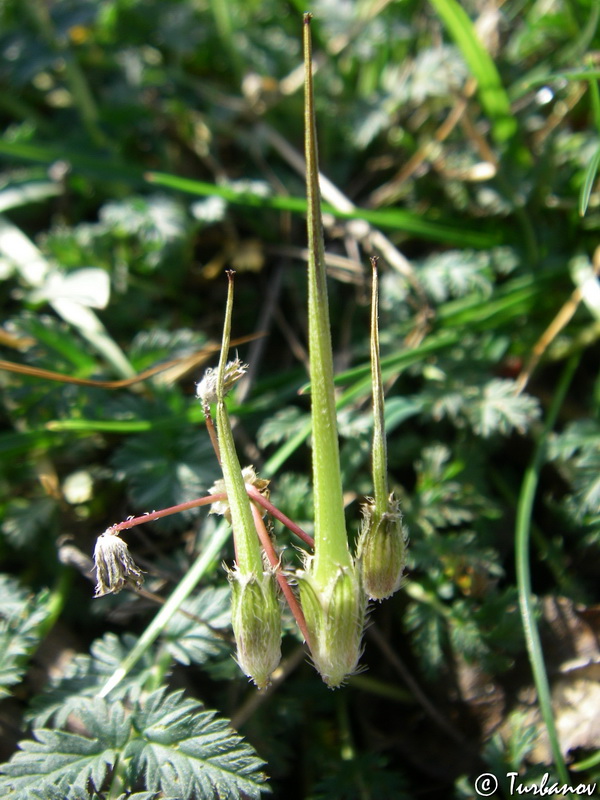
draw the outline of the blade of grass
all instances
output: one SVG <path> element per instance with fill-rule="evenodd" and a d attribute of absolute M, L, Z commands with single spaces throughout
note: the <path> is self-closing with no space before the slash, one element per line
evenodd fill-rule
<path fill-rule="evenodd" d="M 514 136 L 518 125 L 512 114 L 509 99 L 492 58 L 479 39 L 471 19 L 456 0 L 429 0 L 459 48 L 473 76 L 477 80 L 479 97 L 482 107 L 490 119 L 494 138 L 501 144 Z"/>
<path fill-rule="evenodd" d="M 598 148 L 588 163 L 585 171 L 584 182 L 580 190 L 579 205 L 579 212 L 580 216 L 584 216 L 587 210 L 591 193 L 600 163 L 600 146 Z M 597 79 L 591 77 L 589 81 L 591 104 L 592 112 L 596 129 L 600 134 L 600 92 Z"/>
<path fill-rule="evenodd" d="M 525 473 L 518 502 L 515 535 L 515 549 L 517 584 L 522 622 L 541 713 L 547 731 L 555 766 L 562 783 L 569 785 L 570 781 L 560 747 L 553 715 L 550 690 L 539 633 L 535 620 L 532 598 L 530 557 L 529 552 L 533 508 L 540 472 L 543 465 L 547 438 L 553 428 L 580 359 L 580 355 L 575 355 L 567 362 L 555 391 L 553 400 L 531 462 Z"/>
<path fill-rule="evenodd" d="M 49 164 L 59 161 L 66 161 L 75 172 L 81 172 L 102 180 L 116 180 L 141 188 L 151 185 L 160 186 L 195 196 L 218 196 L 234 204 L 250 207 L 288 211 L 302 215 L 306 215 L 307 205 L 305 198 L 286 196 L 261 196 L 247 192 L 240 192 L 230 186 L 217 185 L 160 172 L 148 172 L 114 160 L 72 152 L 66 153 L 59 148 L 28 143 L 7 142 L 0 139 L 0 154 L 13 159 Z M 501 243 L 501 237 L 498 231 L 465 228 L 456 222 L 447 222 L 428 219 L 421 214 L 415 214 L 403 209 L 357 209 L 343 211 L 324 203 L 321 209 L 339 219 L 363 219 L 377 227 L 398 231 L 425 239 L 479 249 L 485 249 Z"/>

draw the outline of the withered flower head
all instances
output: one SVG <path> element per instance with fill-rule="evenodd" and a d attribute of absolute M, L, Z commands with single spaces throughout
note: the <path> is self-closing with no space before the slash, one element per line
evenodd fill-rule
<path fill-rule="evenodd" d="M 97 579 L 95 598 L 111 593 L 118 594 L 128 583 L 138 588 L 142 586 L 144 579 L 141 571 L 130 556 L 127 544 L 110 528 L 98 537 L 94 552 L 94 561 Z"/>
<path fill-rule="evenodd" d="M 253 486 L 262 495 L 268 500 L 270 493 L 268 488 L 270 481 L 259 478 L 253 466 L 252 465 L 242 468 L 243 483 Z M 212 503 L 209 513 L 224 516 L 231 523 L 231 517 L 228 498 L 220 501 L 216 501 Z M 208 490 L 210 494 L 219 494 L 227 492 L 224 479 L 217 479 L 211 488 Z"/>
<path fill-rule="evenodd" d="M 202 379 L 196 385 L 196 397 L 201 400 L 204 405 L 217 402 L 218 393 L 217 388 L 218 369 L 208 368 L 205 372 Z M 248 365 L 243 363 L 237 356 L 236 359 L 227 363 L 225 369 L 223 383 L 223 395 L 227 394 L 233 387 L 238 380 L 247 372 Z"/>

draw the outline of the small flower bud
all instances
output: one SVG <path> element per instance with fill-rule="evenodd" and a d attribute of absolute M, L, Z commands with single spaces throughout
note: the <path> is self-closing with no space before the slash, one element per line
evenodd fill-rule
<path fill-rule="evenodd" d="M 218 370 L 209 367 L 205 372 L 202 379 L 196 385 L 196 396 L 205 405 L 217 402 L 218 396 Z M 248 365 L 243 363 L 238 357 L 235 360 L 228 362 L 225 366 L 223 382 L 223 395 L 227 394 L 235 384 L 247 371 Z"/>
<path fill-rule="evenodd" d="M 111 593 L 117 594 L 128 584 L 134 585 L 137 589 L 141 587 L 144 581 L 142 573 L 133 560 L 128 551 L 128 545 L 110 528 L 98 537 L 94 552 L 94 561 L 97 579 L 97 583 L 94 596 L 99 597 Z"/>
<path fill-rule="evenodd" d="M 381 514 L 376 513 L 373 501 L 369 500 L 363 508 L 363 517 L 361 531 L 357 549 L 357 559 L 361 573 L 364 591 L 371 600 L 382 600 L 388 598 L 400 588 L 406 561 L 406 554 L 408 538 L 406 529 L 403 525 L 398 503 L 392 493 L 388 500 L 388 511 Z"/>
<path fill-rule="evenodd" d="M 232 624 L 237 646 L 237 662 L 244 673 L 251 678 L 259 689 L 266 688 L 270 682 L 270 676 L 279 664 L 281 657 L 281 618 L 274 573 L 266 572 L 258 576 L 252 573 L 242 574 L 237 567 L 228 574 L 232 589 Z"/>
<path fill-rule="evenodd" d="M 297 574 L 302 608 L 308 629 L 312 660 L 327 685 L 332 689 L 341 685 L 347 677 L 356 671 L 361 652 L 361 643 L 365 618 L 365 600 L 358 577 L 353 567 L 340 567 L 324 591 L 318 587 L 311 573 L 311 562 L 306 570 Z"/>

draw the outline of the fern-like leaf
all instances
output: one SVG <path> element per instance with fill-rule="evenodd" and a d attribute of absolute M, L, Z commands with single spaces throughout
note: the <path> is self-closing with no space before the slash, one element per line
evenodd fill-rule
<path fill-rule="evenodd" d="M 235 798 L 241 797 L 258 798 L 265 789 L 265 777 L 261 770 L 263 763 L 249 746 L 229 728 L 226 720 L 216 719 L 214 711 L 199 711 L 199 704 L 183 697 L 182 691 L 167 696 L 162 688 L 149 696 L 136 715 L 135 724 L 140 736 L 132 740 L 126 752 L 131 776 L 134 780 L 144 773 L 148 789 L 173 794 L 184 800 L 191 800 L 196 797 Z"/>
<path fill-rule="evenodd" d="M 577 420 L 568 425 L 562 433 L 551 438 L 548 453 L 549 458 L 561 460 L 572 487 L 571 504 L 575 511 L 575 518 L 580 521 L 588 514 L 598 519 L 600 511 L 600 426 L 596 420 Z"/>
<path fill-rule="evenodd" d="M 540 414 L 539 406 L 535 398 L 525 394 L 515 395 L 515 382 L 508 379 L 493 379 L 485 384 L 477 401 L 467 406 L 467 415 L 475 432 L 486 438 L 495 433 L 507 435 L 515 429 L 522 434 L 529 428 L 532 421 L 536 420 Z"/>
<path fill-rule="evenodd" d="M 46 727 L 51 719 L 54 726 L 59 728 L 65 725 L 71 712 L 76 714 L 83 697 L 95 697 L 106 681 L 120 665 L 138 640 L 129 633 L 120 638 L 109 632 L 104 637 L 93 642 L 90 649 L 90 655 L 78 654 L 70 663 L 62 677 L 50 681 L 43 694 L 39 695 L 34 699 L 27 719 L 37 727 Z M 130 699 L 135 698 L 150 675 L 153 665 L 152 655 L 147 652 L 113 691 L 111 698 L 121 699 L 128 695 Z"/>
<path fill-rule="evenodd" d="M 20 749 L 9 762 L 1 766 L 0 785 L 2 796 L 14 800 L 29 800 L 34 789 L 46 797 L 45 786 L 69 783 L 78 793 L 86 790 L 90 781 L 96 791 L 100 791 L 110 772 L 114 768 L 120 752 L 128 741 L 131 730 L 131 722 L 121 703 L 111 703 L 97 698 L 93 700 L 81 699 L 78 710 L 79 722 L 84 726 L 87 735 L 60 730 L 41 728 L 34 731 L 34 739 L 21 742 Z"/>
<path fill-rule="evenodd" d="M 217 587 L 208 587 L 199 593 L 197 597 L 188 600 L 182 605 L 182 609 L 198 617 L 197 621 L 180 613 L 171 618 L 162 636 L 162 641 L 166 643 L 170 653 L 178 662 L 187 665 L 191 663 L 201 664 L 211 657 L 229 654 L 231 649 L 218 633 L 222 629 L 231 627 L 231 602 L 229 585 Z"/>
<path fill-rule="evenodd" d="M 68 799 L 93 798 L 107 788 L 117 767 L 125 799 L 134 790 L 146 789 L 140 797 L 150 798 L 159 793 L 161 797 L 185 800 L 204 797 L 214 799 L 258 798 L 267 788 L 262 768 L 264 764 L 249 745 L 228 726 L 227 720 L 215 718 L 215 711 L 201 710 L 200 704 L 184 697 L 182 691 L 169 694 L 163 688 L 132 704 L 113 700 L 81 698 L 71 714 L 70 721 L 77 724 L 77 732 L 39 728 L 33 731 L 34 738 L 21 742 L 19 751 L 0 770 L 0 796 L 13 800 L 29 800 L 37 795 L 42 800 L 55 800 L 57 788 Z"/>
<path fill-rule="evenodd" d="M 197 432 L 187 426 L 151 430 L 142 436 L 133 436 L 120 446 L 112 460 L 118 476 L 127 480 L 133 508 L 149 511 L 190 501 L 201 496 L 214 481 L 214 457 L 208 437 L 202 432 Z M 197 508 L 159 520 L 163 530 L 174 530 L 198 514 Z"/>
<path fill-rule="evenodd" d="M 9 695 L 8 687 L 17 684 L 21 679 L 27 665 L 27 658 L 36 646 L 43 632 L 43 625 L 50 612 L 47 600 L 49 595 L 45 590 L 34 597 L 28 594 L 15 579 L 0 574 L 0 698 Z"/>

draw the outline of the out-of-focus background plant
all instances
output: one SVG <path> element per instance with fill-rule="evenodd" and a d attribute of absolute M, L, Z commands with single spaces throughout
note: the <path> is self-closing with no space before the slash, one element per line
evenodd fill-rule
<path fill-rule="evenodd" d="M 303 149 L 301 23 L 304 3 L 244 0 L 3 1 L 0 5 L 0 288 L 1 320 L 0 543 L 0 757 L 7 763 L 19 743 L 25 748 L 0 779 L 5 797 L 194 797 L 259 795 L 268 783 L 277 798 L 471 797 L 478 773 L 503 775 L 516 769 L 525 781 L 569 773 L 572 784 L 599 779 L 598 584 L 600 565 L 599 193 L 596 175 L 600 156 L 600 6 L 594 0 L 381 2 L 317 0 L 312 4 L 316 92 L 329 288 L 348 530 L 358 535 L 360 503 L 373 492 L 370 467 L 369 256 L 379 255 L 381 344 L 391 489 L 399 498 L 411 537 L 407 581 L 393 599 L 372 608 L 362 672 L 331 693 L 310 668 L 290 619 L 283 642 L 284 663 L 270 690 L 256 694 L 232 661 L 229 587 L 220 561 L 233 561 L 229 542 L 211 557 L 197 586 L 105 701 L 99 691 L 145 635 L 156 613 L 222 528 L 201 508 L 132 529 L 127 542 L 145 573 L 147 594 L 126 593 L 94 600 L 90 558 L 96 537 L 112 523 L 204 495 L 219 473 L 193 387 L 206 363 L 217 364 L 226 288 L 224 268 L 237 270 L 233 339 L 260 334 L 238 350 L 250 367 L 230 404 L 240 456 L 271 480 L 272 497 L 284 513 L 311 531 L 309 400 L 307 395 L 306 246 Z M 139 383 L 135 376 L 165 362 L 175 363 Z M 292 540 L 283 558 L 294 564 Z"/>

